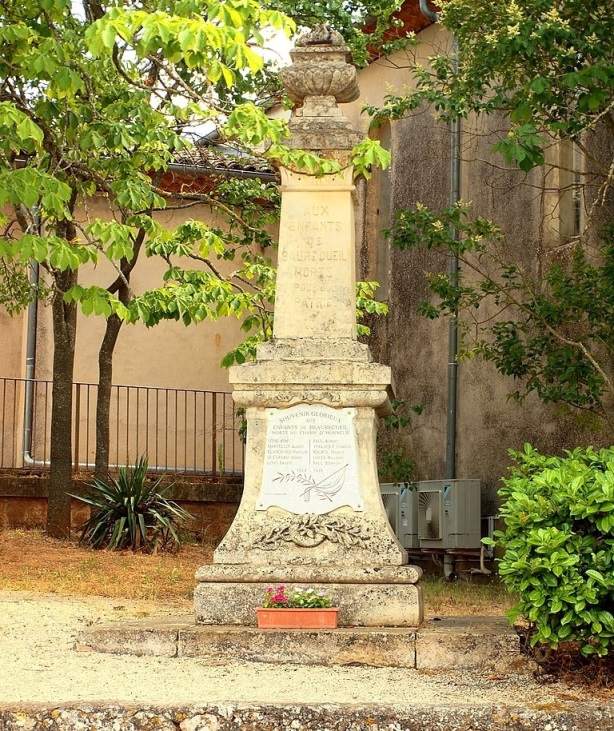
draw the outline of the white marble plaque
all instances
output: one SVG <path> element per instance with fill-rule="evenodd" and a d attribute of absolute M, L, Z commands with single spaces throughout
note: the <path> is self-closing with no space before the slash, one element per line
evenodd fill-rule
<path fill-rule="evenodd" d="M 269 409 L 268 414 L 265 453 L 261 493 L 255 509 L 264 510 L 274 505 L 296 514 L 324 514 L 343 506 L 348 506 L 357 511 L 364 510 L 359 480 L 356 437 L 354 423 L 355 408 L 335 409 L 322 405 L 298 405 L 284 409 Z"/>

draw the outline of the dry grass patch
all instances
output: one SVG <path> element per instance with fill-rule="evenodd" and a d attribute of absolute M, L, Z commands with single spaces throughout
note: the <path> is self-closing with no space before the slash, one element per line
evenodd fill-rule
<path fill-rule="evenodd" d="M 455 582 L 449 582 L 442 578 L 428 576 L 421 581 L 425 604 L 425 614 L 430 617 L 441 616 L 501 616 L 516 603 L 516 598 L 508 593 L 497 577 L 476 576 L 466 579 L 462 578 Z"/>
<path fill-rule="evenodd" d="M 15 590 L 78 596 L 100 596 L 130 600 L 148 600 L 175 605 L 178 611 L 191 612 L 195 570 L 212 561 L 212 548 L 186 544 L 176 553 L 143 554 L 126 551 L 102 551 L 85 548 L 72 541 L 62 541 L 51 538 L 37 530 L 6 530 L 0 534 L 0 590 Z M 427 616 L 500 615 L 514 603 L 497 579 L 474 578 L 471 582 L 461 581 L 450 583 L 438 578 L 428 577 L 422 581 Z"/>
<path fill-rule="evenodd" d="M 194 573 L 199 566 L 212 562 L 212 548 L 186 544 L 178 553 L 134 554 L 128 551 L 97 551 L 79 546 L 75 541 L 62 541 L 51 538 L 37 530 L 6 530 L 0 534 L 0 589 L 88 596 L 92 595 L 126 599 L 164 600 L 180 603 L 190 612 L 194 585 Z"/>

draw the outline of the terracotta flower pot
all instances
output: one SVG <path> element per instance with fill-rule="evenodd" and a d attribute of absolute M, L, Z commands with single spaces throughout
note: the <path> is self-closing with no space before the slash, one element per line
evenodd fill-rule
<path fill-rule="evenodd" d="M 333 629 L 337 627 L 338 613 L 338 608 L 257 608 L 258 628 L 281 629 Z"/>

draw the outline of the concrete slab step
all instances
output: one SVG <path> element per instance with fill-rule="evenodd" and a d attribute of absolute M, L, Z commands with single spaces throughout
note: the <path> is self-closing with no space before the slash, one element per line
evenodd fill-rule
<path fill-rule="evenodd" d="M 173 657 L 197 657 L 212 665 L 238 660 L 306 665 L 363 665 L 422 669 L 475 668 L 519 671 L 527 662 L 521 654 L 519 638 L 504 618 L 447 618 L 427 621 L 418 628 L 340 628 L 333 630 L 266 630 L 249 627 L 197 625 L 190 617 L 173 620 L 144 620 L 104 625 L 93 625 L 78 633 L 76 650 L 122 654 Z"/>

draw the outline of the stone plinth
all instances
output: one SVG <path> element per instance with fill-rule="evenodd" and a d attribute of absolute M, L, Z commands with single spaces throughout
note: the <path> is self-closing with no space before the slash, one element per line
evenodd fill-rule
<path fill-rule="evenodd" d="M 199 582 L 195 592 L 196 622 L 209 625 L 232 624 L 247 626 L 256 626 L 256 608 L 262 604 L 262 598 L 267 587 L 282 584 L 288 589 L 308 585 L 325 591 L 339 608 L 339 627 L 418 627 L 422 621 L 422 593 L 417 583 L 422 573 L 420 569 L 412 566 L 384 567 L 380 569 L 331 566 L 273 566 L 215 565 L 201 567 L 195 576 Z M 228 594 L 233 596 L 233 612 L 231 617 L 228 611 Z"/>
<path fill-rule="evenodd" d="M 453 618 L 431 621 L 419 628 L 380 628 L 358 627 L 319 631 L 305 630 L 263 630 L 250 627 L 196 625 L 187 618 L 182 620 L 167 620 L 147 619 L 104 625 L 95 624 L 81 630 L 76 637 L 76 650 L 144 656 L 173 657 L 199 657 L 205 665 L 226 665 L 230 662 L 243 661 L 327 666 L 361 664 L 379 667 L 395 667 L 422 670 L 453 670 L 464 669 L 495 670 L 499 672 L 533 672 L 536 665 L 520 652 L 520 639 L 504 617 L 487 617 Z"/>

